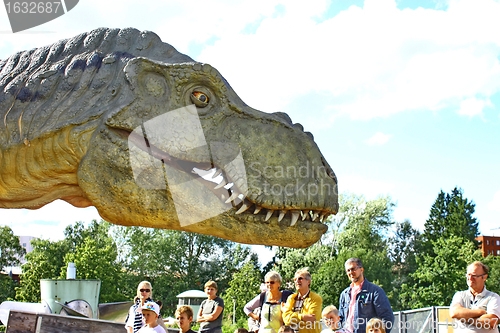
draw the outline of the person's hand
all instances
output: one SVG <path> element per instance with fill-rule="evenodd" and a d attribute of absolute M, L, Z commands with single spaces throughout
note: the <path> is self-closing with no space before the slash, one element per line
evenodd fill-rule
<path fill-rule="evenodd" d="M 315 314 L 305 314 L 303 315 L 302 316 L 302 320 L 305 321 L 316 321 L 316 319 Z"/>
<path fill-rule="evenodd" d="M 250 317 L 257 321 L 259 320 L 259 316 L 252 312 L 252 313 L 249 314 Z"/>

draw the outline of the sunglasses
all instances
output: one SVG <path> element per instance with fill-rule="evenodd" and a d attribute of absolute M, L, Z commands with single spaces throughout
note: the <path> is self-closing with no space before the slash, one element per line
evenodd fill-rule
<path fill-rule="evenodd" d="M 149 292 L 152 290 L 148 289 L 140 289 L 140 292 Z"/>
<path fill-rule="evenodd" d="M 271 284 L 271 285 L 275 284 L 275 281 L 268 281 L 264 282 L 267 284 Z"/>
<path fill-rule="evenodd" d="M 298 281 L 296 280 L 301 281 L 306 278 L 302 277 L 298 277 L 293 280 Z"/>

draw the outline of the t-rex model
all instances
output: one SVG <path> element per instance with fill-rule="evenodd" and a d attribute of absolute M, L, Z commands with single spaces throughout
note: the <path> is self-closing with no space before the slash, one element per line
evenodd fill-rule
<path fill-rule="evenodd" d="M 329 215 L 338 212 L 337 180 L 309 133 L 283 113 L 264 113 L 251 108 L 242 101 L 215 68 L 195 61 L 163 42 L 153 32 L 141 32 L 135 29 L 106 29 L 102 28 L 44 47 L 18 53 L 0 62 L 0 207 L 37 209 L 57 199 L 62 199 L 77 207 L 95 206 L 103 219 L 119 225 L 174 229 L 212 235 L 243 243 L 301 247 L 315 243 L 328 228 L 323 223 Z"/>

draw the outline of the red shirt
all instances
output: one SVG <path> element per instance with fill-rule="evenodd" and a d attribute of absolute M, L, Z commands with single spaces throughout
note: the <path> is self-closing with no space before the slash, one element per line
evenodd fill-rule
<path fill-rule="evenodd" d="M 347 326 L 346 328 L 352 332 L 354 312 L 355 310 L 356 298 L 360 291 L 361 291 L 362 285 L 362 284 L 357 285 L 351 284 L 351 289 L 350 293 L 351 297 L 348 312 L 348 316 L 346 322 Z"/>

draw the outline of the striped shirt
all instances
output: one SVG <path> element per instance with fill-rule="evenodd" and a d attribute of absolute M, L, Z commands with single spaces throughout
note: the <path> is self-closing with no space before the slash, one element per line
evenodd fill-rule
<path fill-rule="evenodd" d="M 144 326 L 142 311 L 140 308 L 140 299 L 137 299 L 134 305 L 132 305 L 130 309 L 126 319 L 126 323 L 125 327 L 133 327 L 133 332 L 136 333 Z M 146 301 L 152 301 L 149 297 Z"/>
<path fill-rule="evenodd" d="M 310 289 L 305 295 L 301 297 L 299 293 L 295 301 L 294 308 L 294 312 L 299 313 L 300 313 L 303 307 L 304 301 L 308 296 L 310 292 Z"/>

